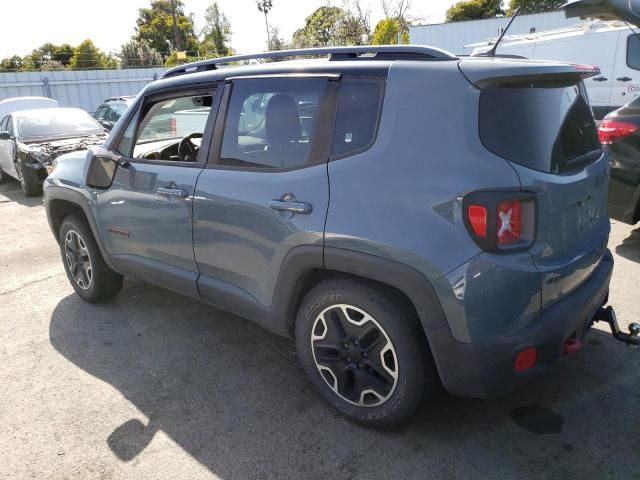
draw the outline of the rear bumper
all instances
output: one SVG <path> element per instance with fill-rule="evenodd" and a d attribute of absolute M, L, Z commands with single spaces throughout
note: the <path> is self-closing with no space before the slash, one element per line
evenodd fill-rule
<path fill-rule="evenodd" d="M 571 336 L 582 339 L 599 307 L 606 301 L 613 267 L 613 257 L 607 249 L 598 266 L 588 280 L 570 294 L 541 312 L 539 316 L 531 322 L 530 326 L 514 335 L 496 338 L 478 343 L 465 343 L 457 341 L 445 333 L 429 335 L 429 343 L 437 360 L 438 368 L 445 389 L 452 394 L 480 398 L 497 397 L 508 393 L 531 377 L 541 373 L 562 359 L 564 342 Z M 537 347 L 537 359 L 535 367 L 524 372 L 514 372 L 514 360 L 517 353 L 530 347 Z"/>

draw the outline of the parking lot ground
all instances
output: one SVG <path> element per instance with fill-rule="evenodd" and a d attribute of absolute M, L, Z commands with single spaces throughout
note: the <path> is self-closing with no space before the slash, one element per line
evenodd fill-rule
<path fill-rule="evenodd" d="M 490 479 L 640 479 L 640 351 L 628 349 L 597 328 L 588 333 L 584 349 L 512 394 L 497 400 L 460 399 L 441 394 L 433 405 L 424 405 L 419 414 L 404 427 L 384 432 L 362 428 L 342 419 L 311 390 L 295 358 L 292 342 L 270 334 L 237 317 L 139 281 L 127 280 L 120 295 L 106 304 L 91 305 L 79 300 L 68 283 L 39 198 L 25 199 L 14 181 L 0 185 L 0 478 L 105 479 L 386 478 L 452 479 L 461 478 Z M 640 319 L 640 230 L 614 222 L 610 245 L 617 259 L 610 298 L 623 324 Z"/>

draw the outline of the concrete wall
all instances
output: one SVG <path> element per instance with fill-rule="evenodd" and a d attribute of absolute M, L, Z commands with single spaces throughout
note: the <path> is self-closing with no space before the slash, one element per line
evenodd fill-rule
<path fill-rule="evenodd" d="M 142 68 L 140 69 L 69 71 L 31 72 L 0 73 L 0 100 L 18 96 L 43 96 L 55 99 L 64 107 L 76 107 L 91 112 L 107 98 L 113 96 L 136 95 L 142 88 L 165 72 L 165 68 Z"/>
<path fill-rule="evenodd" d="M 465 45 L 481 42 L 499 36 L 499 28 L 505 28 L 511 18 L 493 18 L 491 19 L 467 21 L 432 25 L 416 26 L 410 28 L 410 43 L 414 44 L 435 46 L 457 54 L 471 54 L 474 48 L 464 48 Z M 550 12 L 546 13 L 518 16 L 508 31 L 508 35 L 529 33 L 531 28 L 536 28 L 537 32 L 570 26 L 580 23 L 580 19 L 566 19 L 563 12 Z"/>

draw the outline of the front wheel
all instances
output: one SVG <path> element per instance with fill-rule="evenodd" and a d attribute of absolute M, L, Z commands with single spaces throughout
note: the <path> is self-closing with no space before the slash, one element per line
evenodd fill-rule
<path fill-rule="evenodd" d="M 40 195 L 42 192 L 42 184 L 38 180 L 36 173 L 33 169 L 25 166 L 22 160 L 17 160 L 15 164 L 16 173 L 20 182 L 23 193 L 28 197 Z"/>
<path fill-rule="evenodd" d="M 304 299 L 297 316 L 295 337 L 298 354 L 303 367 L 313 385 L 327 401 L 350 419 L 373 426 L 390 426 L 400 423 L 415 412 L 427 387 L 430 392 L 435 390 L 438 381 L 427 348 L 410 318 L 384 295 L 384 291 L 350 279 L 336 279 L 322 282 L 311 290 Z"/>
<path fill-rule="evenodd" d="M 79 215 L 70 215 L 63 220 L 60 230 L 59 240 L 64 267 L 69 280 L 77 294 L 85 300 L 92 303 L 107 300 L 115 296 L 122 289 L 123 277 L 109 268 L 104 260 L 91 231 L 85 220 Z"/>

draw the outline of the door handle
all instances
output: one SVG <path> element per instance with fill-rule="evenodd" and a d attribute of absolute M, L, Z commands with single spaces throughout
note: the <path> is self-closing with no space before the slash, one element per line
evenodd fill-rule
<path fill-rule="evenodd" d="M 279 211 L 290 212 L 296 214 L 310 214 L 312 211 L 312 205 L 308 203 L 304 202 L 298 202 L 294 194 L 290 193 L 285 193 L 280 199 L 274 200 L 269 201 L 269 207 L 274 210 Z"/>
<path fill-rule="evenodd" d="M 608 79 L 608 78 L 601 76 L 591 79 L 594 81 L 601 82 L 607 81 Z"/>
<path fill-rule="evenodd" d="M 304 202 L 290 202 L 279 200 L 271 200 L 269 203 L 269 207 L 274 210 L 278 211 L 282 211 L 289 212 L 297 214 L 310 214 L 312 211 L 312 205 L 308 203 Z"/>
<path fill-rule="evenodd" d="M 616 80 L 618 81 L 627 82 L 632 80 L 633 79 L 627 76 L 626 76 L 624 77 L 618 77 Z"/>
<path fill-rule="evenodd" d="M 189 193 L 185 190 L 177 188 L 165 187 L 158 187 L 156 191 L 158 195 L 165 196 L 171 198 L 187 198 Z"/>

